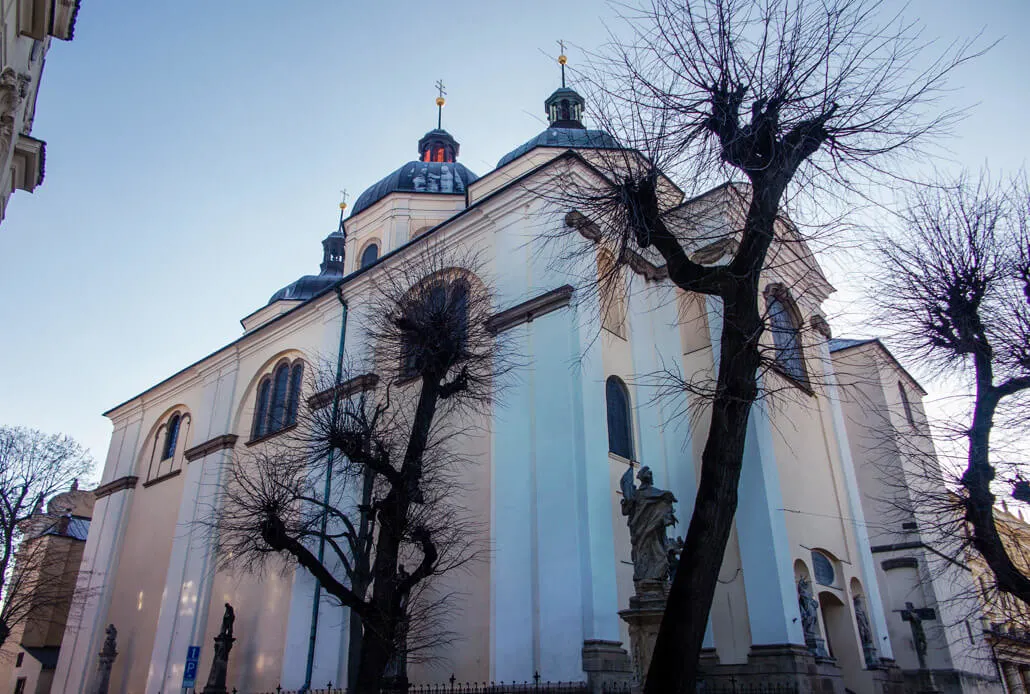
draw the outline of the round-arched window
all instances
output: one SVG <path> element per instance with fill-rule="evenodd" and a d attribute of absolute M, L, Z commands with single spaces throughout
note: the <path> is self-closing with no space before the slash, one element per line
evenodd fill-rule
<path fill-rule="evenodd" d="M 835 571 L 831 560 L 825 555 L 814 550 L 811 555 L 812 559 L 814 576 L 817 583 L 827 586 L 833 586 L 835 582 Z"/>
<path fill-rule="evenodd" d="M 365 268 L 373 264 L 378 260 L 379 254 L 379 247 L 377 243 L 370 243 L 363 251 L 360 258 L 360 268 Z"/>
<path fill-rule="evenodd" d="M 611 375 L 606 382 L 607 421 L 609 440 L 609 451 L 629 460 L 633 460 L 633 445 L 629 393 L 623 381 L 617 377 Z"/>

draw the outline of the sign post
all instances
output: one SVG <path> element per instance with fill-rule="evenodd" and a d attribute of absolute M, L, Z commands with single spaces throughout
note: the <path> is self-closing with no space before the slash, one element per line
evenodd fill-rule
<path fill-rule="evenodd" d="M 183 677 L 182 689 L 186 690 L 195 688 L 201 648 L 200 646 L 189 646 L 186 659 Z"/>

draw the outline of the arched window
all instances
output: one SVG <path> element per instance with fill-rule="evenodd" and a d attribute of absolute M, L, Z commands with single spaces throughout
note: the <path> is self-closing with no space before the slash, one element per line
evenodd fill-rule
<path fill-rule="evenodd" d="M 600 289 L 600 306 L 602 327 L 620 337 L 626 339 L 627 290 L 622 268 L 616 264 L 614 255 L 606 249 L 601 249 L 598 253 L 597 261 L 598 267 L 598 281 Z"/>
<path fill-rule="evenodd" d="M 365 268 L 373 264 L 378 260 L 379 252 L 379 248 L 377 243 L 370 243 L 365 248 L 360 258 L 360 268 Z"/>
<path fill-rule="evenodd" d="M 271 379 L 266 377 L 259 386 L 255 411 L 254 423 L 252 430 L 252 438 L 259 438 L 265 434 L 271 387 Z"/>
<path fill-rule="evenodd" d="M 177 475 L 183 461 L 184 451 L 188 446 L 191 418 L 189 412 L 177 406 L 148 438 L 148 443 L 146 449 L 147 457 L 142 464 L 146 471 L 144 486 Z"/>
<path fill-rule="evenodd" d="M 634 455 L 633 451 L 632 428 L 629 394 L 625 385 L 618 377 L 610 376 L 606 382 L 607 425 L 609 440 L 609 451 L 624 458 L 632 460 Z"/>
<path fill-rule="evenodd" d="M 168 423 L 165 435 L 165 438 L 162 450 L 162 461 L 170 459 L 174 456 L 178 437 L 181 420 L 180 414 L 176 413 L 171 418 Z"/>
<path fill-rule="evenodd" d="M 252 439 L 258 439 L 275 433 L 285 428 L 296 424 L 303 384 L 303 362 L 299 359 L 291 363 L 285 360 L 279 362 L 271 374 L 265 376 L 258 386 L 255 402 L 254 419 L 252 427 Z"/>
<path fill-rule="evenodd" d="M 813 572 L 817 583 L 827 586 L 834 586 L 836 578 L 832 561 L 828 557 L 822 553 L 817 551 L 812 551 L 811 555 L 813 567 Z"/>
<path fill-rule="evenodd" d="M 788 376 L 803 383 L 807 381 L 802 352 L 800 332 L 797 320 L 788 299 L 782 290 L 774 290 L 767 295 L 767 304 L 770 327 L 775 347 L 775 360 L 780 369 Z"/>
<path fill-rule="evenodd" d="M 470 285 L 464 278 L 451 280 L 443 279 L 433 281 L 415 290 L 411 302 L 404 310 L 411 313 L 408 322 L 413 329 L 404 336 L 404 345 L 402 353 L 401 376 L 407 378 L 417 375 L 423 368 L 422 360 L 428 357 L 454 359 L 465 346 L 468 338 Z M 452 337 L 456 339 L 449 354 L 447 348 Z"/>
<path fill-rule="evenodd" d="M 296 424 L 303 376 L 303 362 L 297 361 L 292 367 L 290 377 L 289 394 L 287 402 L 286 415 L 285 421 L 287 426 Z"/>
<path fill-rule="evenodd" d="M 911 427 L 915 427 L 915 422 L 912 407 L 906 389 L 900 380 L 898 386 L 901 401 L 906 419 Z"/>

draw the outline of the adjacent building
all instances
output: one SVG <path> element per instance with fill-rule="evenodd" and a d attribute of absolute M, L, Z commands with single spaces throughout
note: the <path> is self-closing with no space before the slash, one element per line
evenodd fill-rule
<path fill-rule="evenodd" d="M 1004 692 L 993 657 L 996 637 L 984 632 L 977 572 L 965 553 L 947 551 L 941 544 L 942 534 L 958 535 L 966 531 L 952 505 L 947 502 L 946 482 L 940 470 L 922 401 L 925 391 L 879 340 L 832 339 L 829 344 L 839 384 L 846 431 L 858 479 L 876 573 L 894 657 L 913 692 L 926 688 L 920 665 L 929 670 L 938 689 L 946 694 Z M 922 642 L 917 633 L 920 628 L 926 640 Z M 913 620 L 920 622 L 913 631 Z"/>
<path fill-rule="evenodd" d="M 92 492 L 78 489 L 74 484 L 71 490 L 54 496 L 43 509 L 41 505 L 23 525 L 24 539 L 15 556 L 15 575 L 27 569 L 30 575 L 23 578 L 17 597 L 19 614 L 26 609 L 26 618 L 14 625 L 0 652 L 0 686 L 5 694 L 48 694 L 51 690 L 55 670 L 69 617 L 81 606 L 73 597 L 92 516 L 94 500 Z"/>
<path fill-rule="evenodd" d="M 72 40 L 80 0 L 0 0 L 0 109 L 0 223 L 4 218 L 10 197 L 16 189 L 31 192 L 42 183 L 45 171 L 46 142 L 31 135 L 40 81 L 47 52 L 53 39 Z"/>

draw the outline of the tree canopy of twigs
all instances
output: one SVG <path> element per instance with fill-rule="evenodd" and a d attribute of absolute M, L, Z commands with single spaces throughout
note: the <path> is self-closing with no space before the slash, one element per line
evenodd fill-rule
<path fill-rule="evenodd" d="M 646 693 L 693 691 L 706 625 L 735 511 L 749 413 L 758 394 L 762 336 L 769 318 L 759 305 L 760 279 L 780 230 L 793 228 L 782 212 L 792 199 L 837 196 L 889 172 L 898 159 L 930 147 L 960 114 L 938 108 L 948 74 L 976 53 L 970 42 L 934 49 L 917 28 L 875 0 L 646 0 L 640 5 L 622 6 L 627 29 L 592 57 L 590 65 L 577 75 L 588 92 L 594 120 L 625 146 L 585 155 L 599 176 L 557 175 L 561 204 L 576 211 L 596 229 L 595 238 L 625 264 L 641 254 L 665 266 L 670 281 L 682 290 L 719 298 L 723 317 L 716 382 L 708 389 L 711 422 L 701 461 L 701 475 L 683 553 L 676 573 L 645 686 Z M 670 178 L 688 187 L 687 194 L 726 180 L 741 181 L 724 189 L 733 203 L 728 210 L 684 199 Z"/>
<path fill-rule="evenodd" d="M 997 589 L 1030 605 L 1030 579 L 1012 558 L 998 530 L 994 510 L 999 484 L 1030 500 L 1030 488 L 1018 473 L 1023 461 L 1006 460 L 992 445 L 992 435 L 1015 433 L 1025 435 L 1030 394 L 1030 189 L 1024 176 L 1004 184 L 993 182 L 985 172 L 916 190 L 908 207 L 902 230 L 879 243 L 880 274 L 876 285 L 880 315 L 903 351 L 940 375 L 962 378 L 972 394 L 969 418 L 945 431 L 964 441 L 965 456 L 958 481 L 958 495 L 949 495 L 972 530 L 970 542 L 994 575 Z"/>
<path fill-rule="evenodd" d="M 46 530 L 33 523 L 33 515 L 42 513 L 45 502 L 58 493 L 68 491 L 76 480 L 84 477 L 92 471 L 94 462 L 86 450 L 68 436 L 46 434 L 38 430 L 21 427 L 0 426 L 0 578 L 3 603 L 0 609 L 0 646 L 4 643 L 15 627 L 26 622 L 32 614 L 63 605 L 65 614 L 72 594 L 65 577 L 55 576 L 54 571 L 64 567 L 46 565 L 47 554 L 35 540 L 40 530 Z"/>
<path fill-rule="evenodd" d="M 430 250 L 409 259 L 398 259 L 377 271 L 371 299 L 363 298 L 356 324 L 363 325 L 371 355 L 367 360 L 348 359 L 342 370 L 320 367 L 311 382 L 317 395 L 301 406 L 296 429 L 238 455 L 216 517 L 222 565 L 252 571 L 275 561 L 280 568 L 302 566 L 361 624 L 359 652 L 352 681 L 353 692 L 379 692 L 387 674 L 396 675 L 399 660 L 430 656 L 431 650 L 451 638 L 446 628 L 448 595 L 434 586 L 433 578 L 472 562 L 485 548 L 460 499 L 470 461 L 463 457 L 458 439 L 472 434 L 469 417 L 496 396 L 496 378 L 505 368 L 497 337 L 487 329 L 492 304 L 487 287 L 476 275 L 476 257 Z"/>

